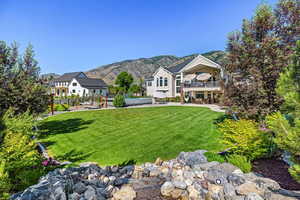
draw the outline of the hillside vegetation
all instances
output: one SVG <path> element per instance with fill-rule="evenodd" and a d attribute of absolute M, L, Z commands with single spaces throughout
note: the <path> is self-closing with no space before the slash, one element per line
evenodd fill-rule
<path fill-rule="evenodd" d="M 189 58 L 197 56 L 197 54 L 193 54 L 191 55 L 182 57 L 178 57 L 170 55 L 165 55 L 148 58 L 142 58 L 131 60 L 127 60 L 106 65 L 97 67 L 97 68 L 90 70 L 86 73 L 89 77 L 96 78 L 100 78 L 104 80 L 108 84 L 113 84 L 116 77 L 120 72 L 125 71 L 133 75 L 134 79 L 136 80 L 147 77 L 151 76 L 160 66 L 169 67 L 180 63 Z M 202 55 L 220 64 L 224 63 L 225 52 L 221 51 L 213 51 L 202 54 Z"/>

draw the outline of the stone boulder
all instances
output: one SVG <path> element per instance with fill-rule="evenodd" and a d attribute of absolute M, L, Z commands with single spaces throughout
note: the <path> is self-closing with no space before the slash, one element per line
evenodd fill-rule
<path fill-rule="evenodd" d="M 207 163 L 207 159 L 204 154 L 204 153 L 208 151 L 204 150 L 197 150 L 199 151 L 191 152 L 181 152 L 177 158 L 177 161 L 182 164 L 185 165 L 192 167 L 198 164 Z"/>

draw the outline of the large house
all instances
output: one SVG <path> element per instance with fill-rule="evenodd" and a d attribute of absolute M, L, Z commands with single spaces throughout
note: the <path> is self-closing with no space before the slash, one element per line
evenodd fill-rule
<path fill-rule="evenodd" d="M 81 96 L 102 95 L 106 96 L 108 92 L 108 87 L 103 80 L 99 79 L 96 79 L 87 77 L 85 73 L 81 72 L 73 72 L 69 73 L 66 73 L 59 77 L 55 79 L 51 82 L 51 92 L 56 96 L 64 96 L 77 95 Z"/>
<path fill-rule="evenodd" d="M 152 77 L 146 79 L 146 83 L 147 95 L 156 98 L 176 97 L 180 97 L 181 102 L 204 103 L 217 103 L 223 91 L 219 81 L 224 78 L 224 73 L 222 67 L 218 64 L 208 59 L 201 55 L 188 59 L 178 64 L 174 65 L 170 67 L 161 67 L 156 70 Z"/>

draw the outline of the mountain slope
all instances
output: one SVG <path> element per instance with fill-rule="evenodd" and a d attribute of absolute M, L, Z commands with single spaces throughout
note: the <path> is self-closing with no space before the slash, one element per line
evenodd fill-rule
<path fill-rule="evenodd" d="M 127 60 L 110 64 L 98 67 L 87 72 L 86 73 L 89 77 L 94 78 L 100 78 L 104 80 L 108 84 L 113 84 L 116 77 L 120 72 L 125 71 L 133 75 L 135 80 L 141 78 L 145 78 L 150 76 L 161 66 L 166 67 L 170 67 L 176 64 L 180 63 L 189 58 L 197 56 L 197 54 L 187 56 L 183 57 L 179 57 L 168 55 L 158 56 L 150 58 L 143 58 L 132 60 Z M 222 51 L 212 51 L 202 54 L 202 55 L 220 64 L 224 63 L 223 62 L 226 54 Z"/>

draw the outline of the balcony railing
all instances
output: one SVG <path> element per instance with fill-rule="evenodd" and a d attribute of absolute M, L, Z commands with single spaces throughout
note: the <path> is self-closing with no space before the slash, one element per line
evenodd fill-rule
<path fill-rule="evenodd" d="M 184 83 L 184 87 L 187 88 L 197 87 L 206 88 L 211 88 L 220 87 L 220 82 L 218 81 L 210 81 L 208 82 L 198 82 Z"/>

